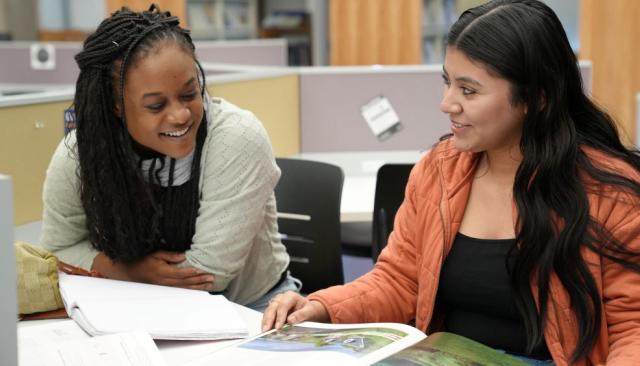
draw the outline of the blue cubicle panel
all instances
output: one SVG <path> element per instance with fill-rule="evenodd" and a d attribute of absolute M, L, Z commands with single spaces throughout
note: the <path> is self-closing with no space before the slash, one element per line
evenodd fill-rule
<path fill-rule="evenodd" d="M 449 119 L 439 108 L 443 86 L 441 65 L 416 65 L 418 66 L 384 67 L 379 66 L 302 68 L 300 72 L 301 153 L 310 153 L 362 151 L 419 150 L 430 148 L 441 136 L 450 132 Z M 362 115 L 361 108 L 377 96 L 385 96 L 393 107 L 403 127 L 389 137 L 382 140 L 376 137 Z M 579 62 L 585 89 L 590 95 L 591 88 L 591 62 Z"/>
<path fill-rule="evenodd" d="M 0 353 L 2 361 L 2 365 L 17 365 L 17 300 L 15 255 L 13 241 L 13 212 L 11 182 L 10 178 L 0 174 L 0 292 L 2 295 L 2 301 L 0 301 Z"/>

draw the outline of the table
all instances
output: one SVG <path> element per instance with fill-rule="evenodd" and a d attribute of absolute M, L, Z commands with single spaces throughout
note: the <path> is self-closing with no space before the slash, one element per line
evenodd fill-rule
<path fill-rule="evenodd" d="M 196 359 L 234 343 L 239 341 L 237 340 L 211 341 L 170 341 L 156 340 L 155 342 L 161 354 L 168 366 L 177 366 Z M 240 305 L 235 304 L 240 314 L 246 322 L 249 328 L 249 336 L 254 336 L 261 333 L 261 325 L 262 313 L 253 310 Z M 22 338 L 20 332 L 21 329 L 41 324 L 49 324 L 57 322 L 74 322 L 70 319 L 57 319 L 53 320 L 40 320 L 22 321 L 18 322 L 18 349 L 20 349 Z"/>

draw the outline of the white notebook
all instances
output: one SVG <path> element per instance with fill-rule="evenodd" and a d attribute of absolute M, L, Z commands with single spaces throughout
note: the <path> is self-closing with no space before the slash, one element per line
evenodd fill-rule
<path fill-rule="evenodd" d="M 70 275 L 60 273 L 60 290 L 67 313 L 80 327 L 93 336 L 140 330 L 148 333 L 155 339 L 192 340 L 208 340 L 238 338 L 248 337 L 248 329 L 247 325 L 236 309 L 234 305 L 221 295 L 212 295 L 204 291 L 90 277 Z"/>

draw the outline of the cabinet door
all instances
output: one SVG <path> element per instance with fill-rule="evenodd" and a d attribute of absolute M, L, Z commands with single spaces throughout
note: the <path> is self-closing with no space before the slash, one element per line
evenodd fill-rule
<path fill-rule="evenodd" d="M 331 65 L 403 64 L 422 64 L 421 47 L 422 0 L 330 0 L 330 55 Z"/>
<path fill-rule="evenodd" d="M 0 146 L 0 173 L 12 176 L 13 189 L 14 223 L 18 225 L 40 220 L 42 216 L 42 188 L 47 167 L 55 149 L 64 135 L 63 110 L 71 105 L 71 101 L 6 107 L 0 108 L 0 134 L 3 138 L 3 142 Z"/>

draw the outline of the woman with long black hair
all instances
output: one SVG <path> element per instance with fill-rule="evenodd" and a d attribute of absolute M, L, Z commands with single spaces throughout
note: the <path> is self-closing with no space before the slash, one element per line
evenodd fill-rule
<path fill-rule="evenodd" d="M 444 89 L 441 110 L 450 117 L 452 134 L 439 143 L 414 167 L 388 243 L 372 272 L 349 284 L 319 291 L 306 298 L 290 293 L 277 296 L 263 316 L 263 329 L 306 320 L 347 322 L 412 321 L 426 333 L 442 330 L 456 333 L 520 356 L 532 364 L 637 365 L 640 357 L 640 155 L 622 145 L 613 120 L 584 94 L 576 60 L 558 17 L 544 3 L 534 0 L 495 0 L 464 12 L 449 32 L 443 72 Z"/>
<path fill-rule="evenodd" d="M 77 128 L 61 142 L 51 161 L 44 186 L 43 245 L 67 263 L 98 272 L 109 278 L 175 286 L 223 293 L 233 301 L 260 309 L 277 293 L 298 287 L 287 271 L 289 258 L 277 232 L 276 209 L 273 190 L 280 176 L 266 132 L 254 115 L 219 98 L 209 98 L 206 92 L 204 74 L 195 56 L 195 48 L 188 31 L 180 27 L 178 19 L 152 5 L 148 11 L 136 12 L 124 8 L 105 19 L 86 41 L 76 60 L 80 69 L 74 100 Z"/>

